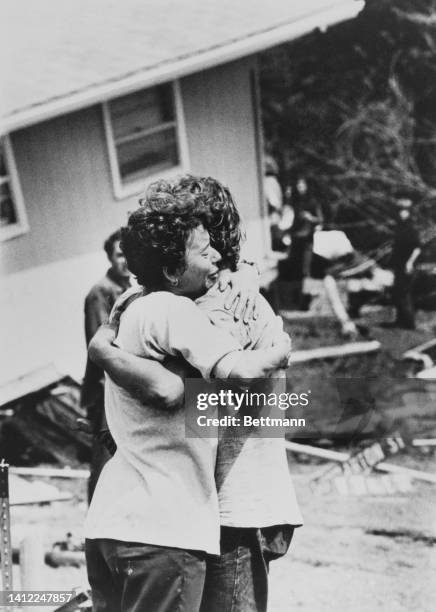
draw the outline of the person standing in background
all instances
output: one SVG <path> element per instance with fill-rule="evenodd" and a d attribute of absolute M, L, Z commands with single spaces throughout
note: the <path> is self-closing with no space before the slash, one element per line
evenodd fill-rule
<path fill-rule="evenodd" d="M 296 183 L 295 192 L 292 198 L 295 214 L 295 219 L 292 228 L 292 242 L 291 246 L 292 278 L 298 283 L 299 287 L 298 306 L 303 310 L 307 310 L 308 306 L 308 297 L 305 293 L 304 288 L 304 280 L 311 277 L 311 267 L 313 255 L 313 244 L 315 228 L 323 223 L 323 217 L 321 207 L 312 200 L 308 193 L 308 187 L 306 179 L 299 177 Z"/>
<path fill-rule="evenodd" d="M 415 263 L 421 252 L 420 243 L 418 233 L 412 221 L 411 216 L 412 201 L 408 198 L 401 198 L 396 202 L 399 209 L 399 216 L 395 230 L 392 254 L 392 266 L 394 273 L 394 277 L 393 298 L 396 310 L 396 318 L 395 325 L 407 329 L 415 329 L 415 315 L 412 295 L 412 291 Z"/>
<path fill-rule="evenodd" d="M 84 309 L 85 317 L 85 334 L 87 347 L 100 325 L 107 322 L 114 303 L 123 292 L 131 286 L 131 276 L 124 256 L 120 247 L 121 231 L 117 230 L 107 238 L 104 244 L 104 249 L 111 265 L 103 278 L 98 281 L 91 289 L 86 297 Z M 99 440 L 99 433 L 106 428 L 104 412 L 104 371 L 88 359 L 82 388 L 81 405 L 86 411 L 94 435 L 90 468 L 91 472 L 88 487 L 88 500 L 90 501 L 101 470 L 111 455 L 104 444 Z"/>
<path fill-rule="evenodd" d="M 290 233 L 292 225 L 294 221 L 294 212 L 292 207 L 289 202 L 290 198 L 284 200 L 282 188 L 278 179 L 279 171 L 277 163 L 272 156 L 266 154 L 265 159 L 264 192 L 265 200 L 268 211 L 270 225 L 271 239 L 271 247 L 273 251 L 286 252 L 289 250 L 290 242 Z"/>

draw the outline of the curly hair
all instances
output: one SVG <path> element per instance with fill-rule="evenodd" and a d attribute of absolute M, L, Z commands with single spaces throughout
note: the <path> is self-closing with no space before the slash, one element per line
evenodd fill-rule
<path fill-rule="evenodd" d="M 158 191 L 148 190 L 146 197 L 141 202 L 141 207 L 130 214 L 127 226 L 121 229 L 121 247 L 126 258 L 129 270 L 137 277 L 138 283 L 146 287 L 150 290 L 158 290 L 165 286 L 164 268 L 173 273 L 177 271 L 182 272 L 186 269 L 185 255 L 187 242 L 192 231 L 203 222 L 195 201 L 189 194 L 180 194 L 176 195 L 167 191 Z"/>
<path fill-rule="evenodd" d="M 236 269 L 240 254 L 240 245 L 243 235 L 241 228 L 241 220 L 233 198 L 228 188 L 212 177 L 199 177 L 191 175 L 185 175 L 172 182 L 161 180 L 157 181 L 150 185 L 144 197 L 140 202 L 143 206 L 147 206 L 148 199 L 159 193 L 165 193 L 177 196 L 191 195 L 195 199 L 196 213 L 210 234 L 211 244 L 221 255 L 221 267 L 226 267 L 234 271 Z"/>

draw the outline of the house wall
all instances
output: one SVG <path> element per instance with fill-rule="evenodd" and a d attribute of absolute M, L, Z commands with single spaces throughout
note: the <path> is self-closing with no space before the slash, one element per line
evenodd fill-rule
<path fill-rule="evenodd" d="M 256 91 L 257 64 L 255 56 L 193 75 L 182 80 L 185 119 L 187 130 L 191 165 L 193 172 L 206 175 L 211 174 L 226 184 L 234 195 L 247 232 L 247 240 L 244 253 L 247 257 L 258 259 L 267 247 L 267 237 L 265 230 L 260 168 L 260 137 L 257 113 L 259 109 Z"/>
<path fill-rule="evenodd" d="M 136 207 L 137 196 L 119 200 L 114 197 L 103 124 L 101 106 L 95 106 L 10 134 L 29 221 L 29 233 L 0 244 L 0 317 L 3 322 L 0 340 L 3 352 L 8 358 L 1 368 L 0 383 L 51 362 L 63 370 L 80 378 L 83 371 L 85 352 L 83 328 L 83 300 L 91 285 L 104 274 L 106 264 L 102 246 L 103 239 L 126 220 L 128 211 Z M 181 82 L 181 87 L 190 161 L 188 170 L 194 173 L 208 174 L 223 180 L 233 191 L 246 220 L 247 231 L 258 255 L 260 240 L 264 235 L 264 225 L 260 222 L 261 202 L 259 183 L 257 137 L 251 77 L 256 60 L 249 58 L 185 78 Z"/>

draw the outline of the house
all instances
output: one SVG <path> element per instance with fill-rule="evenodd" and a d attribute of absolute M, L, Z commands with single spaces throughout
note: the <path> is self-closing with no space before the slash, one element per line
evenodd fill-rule
<path fill-rule="evenodd" d="M 1 38 L 3 65 L 1 105 L 0 311 L 2 359 L 0 385 L 52 362 L 63 371 L 81 377 L 84 363 L 83 300 L 91 285 L 104 274 L 106 264 L 101 244 L 106 236 L 126 221 L 127 212 L 135 208 L 138 195 L 153 178 L 189 172 L 215 176 L 230 186 L 244 217 L 248 235 L 247 250 L 261 260 L 269 246 L 262 192 L 262 152 L 256 58 L 260 51 L 356 15 L 363 3 L 357 0 L 175 0 L 34 0 L 4 0 L 2 6 L 5 31 Z"/>

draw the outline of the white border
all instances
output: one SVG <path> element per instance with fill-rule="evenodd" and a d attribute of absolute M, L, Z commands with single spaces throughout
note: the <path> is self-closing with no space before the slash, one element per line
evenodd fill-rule
<path fill-rule="evenodd" d="M 171 83 L 173 92 L 176 123 L 176 130 L 178 153 L 180 163 L 176 166 L 164 171 L 154 173 L 147 176 L 142 179 L 123 185 L 121 178 L 115 141 L 110 114 L 108 101 L 102 102 L 103 118 L 113 189 L 115 198 L 119 200 L 132 196 L 137 195 L 144 191 L 145 186 L 157 178 L 171 178 L 178 174 L 186 172 L 189 167 L 189 154 L 180 82 L 176 80 Z"/>
<path fill-rule="evenodd" d="M 9 178 L 9 183 L 12 199 L 15 209 L 17 221 L 14 223 L 4 227 L 0 227 L 0 242 L 6 241 L 13 238 L 24 234 L 29 231 L 29 227 L 27 215 L 18 174 L 13 153 L 12 145 L 8 134 L 1 137 L 1 143 L 3 147 L 5 157 L 7 174 Z"/>

